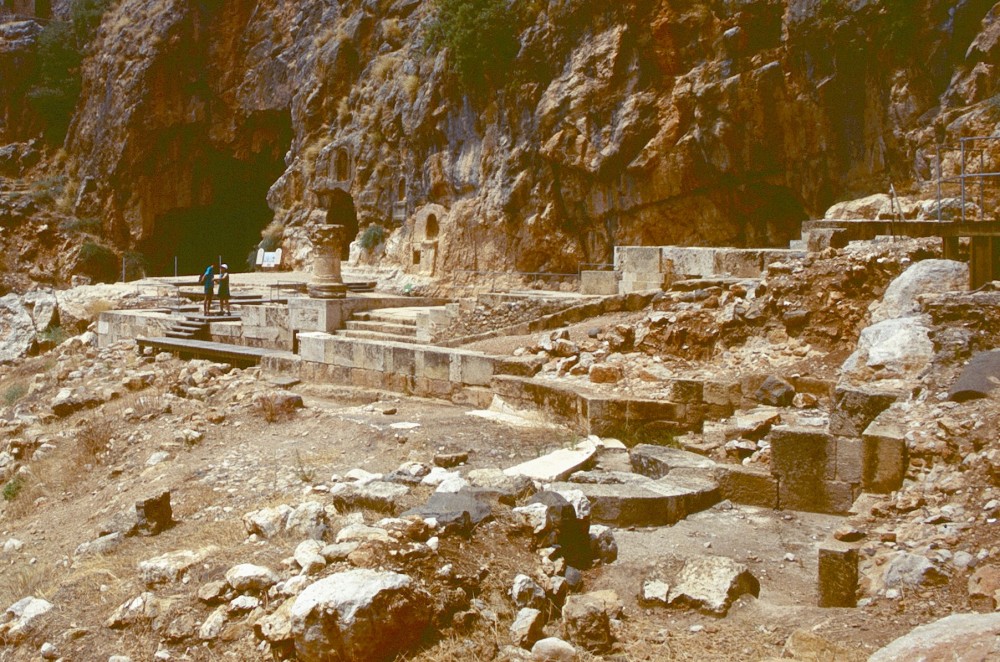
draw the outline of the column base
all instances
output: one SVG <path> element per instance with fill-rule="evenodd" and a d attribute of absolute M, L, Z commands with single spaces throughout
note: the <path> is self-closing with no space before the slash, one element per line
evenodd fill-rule
<path fill-rule="evenodd" d="M 347 294 L 347 288 L 345 284 L 341 283 L 317 284 L 309 284 L 307 288 L 309 296 L 316 299 L 330 299 L 345 298 Z"/>

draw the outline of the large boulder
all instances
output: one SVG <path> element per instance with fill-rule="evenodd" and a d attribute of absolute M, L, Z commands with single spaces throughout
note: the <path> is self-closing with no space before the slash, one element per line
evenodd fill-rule
<path fill-rule="evenodd" d="M 901 377 L 916 376 L 928 365 L 934 354 L 934 346 L 929 336 L 930 332 L 926 317 L 922 316 L 887 319 L 865 328 L 861 332 L 855 352 L 851 354 L 842 366 L 842 371 L 846 375 L 863 379 L 877 371 L 883 377 Z"/>
<path fill-rule="evenodd" d="M 52 609 L 53 605 L 45 600 L 29 596 L 15 603 L 6 609 L 0 617 L 0 642 L 10 644 L 17 644 L 24 640 L 35 628 L 37 624 L 37 619 Z"/>
<path fill-rule="evenodd" d="M 677 578 L 677 583 L 671 589 L 667 598 L 668 604 L 680 606 L 689 606 L 714 615 L 725 615 L 733 601 L 740 596 L 748 593 L 756 597 L 760 589 L 759 581 L 751 574 L 746 566 L 728 558 L 715 556 L 701 556 L 687 559 Z"/>
<path fill-rule="evenodd" d="M 958 662 L 978 662 L 1000 658 L 1000 612 L 985 614 L 954 614 L 928 624 L 922 625 L 877 651 L 870 657 L 868 662 L 894 662 L 898 660 L 946 660 Z"/>
<path fill-rule="evenodd" d="M 36 330 L 31 316 L 18 295 L 14 294 L 9 294 L 0 298 L 0 363 L 11 362 L 26 356 L 34 345 L 36 338 Z"/>
<path fill-rule="evenodd" d="M 930 259 L 917 262 L 908 268 L 889 285 L 881 301 L 871 306 L 871 322 L 876 323 L 891 319 L 908 317 L 921 312 L 918 296 L 927 294 L 966 290 L 968 285 L 969 269 L 968 264 L 950 260 Z"/>
<path fill-rule="evenodd" d="M 291 630 L 298 659 L 304 662 L 363 659 L 372 661 L 390 659 L 412 646 L 421 636 L 431 617 L 430 596 L 416 586 L 410 577 L 398 573 L 365 569 L 356 569 L 328 576 L 308 586 L 295 600 L 290 609 Z"/>

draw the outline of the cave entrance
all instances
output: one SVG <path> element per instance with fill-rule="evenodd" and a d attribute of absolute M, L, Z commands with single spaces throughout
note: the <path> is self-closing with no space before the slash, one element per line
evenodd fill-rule
<path fill-rule="evenodd" d="M 286 118 L 283 123 L 271 124 L 267 132 L 254 132 L 261 150 L 240 158 L 219 151 L 192 146 L 192 188 L 196 193 L 192 197 L 205 202 L 201 205 L 174 209 L 156 217 L 151 231 L 138 246 L 146 259 L 147 274 L 160 276 L 173 275 L 176 260 L 178 274 L 202 273 L 206 265 L 217 263 L 220 257 L 229 266 L 231 273 L 249 270 L 248 259 L 261 240 L 261 232 L 274 216 L 265 198 L 268 190 L 285 169 L 283 157 L 291 142 L 290 120 Z M 269 138 L 260 139 L 262 134 Z"/>
<path fill-rule="evenodd" d="M 345 228 L 342 236 L 341 255 L 342 260 L 348 260 L 350 244 L 357 234 L 359 226 L 354 202 L 351 195 L 340 189 L 336 189 L 331 194 L 326 217 L 326 223 L 333 225 L 340 225 Z"/>

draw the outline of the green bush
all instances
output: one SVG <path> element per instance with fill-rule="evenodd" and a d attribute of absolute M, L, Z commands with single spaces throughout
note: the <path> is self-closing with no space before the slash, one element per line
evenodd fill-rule
<path fill-rule="evenodd" d="M 78 270 L 98 281 L 113 282 L 118 278 L 118 262 L 115 254 L 111 249 L 88 240 L 81 247 L 78 265 Z"/>
<path fill-rule="evenodd" d="M 18 495 L 24 487 L 24 483 L 22 478 L 18 476 L 15 476 L 4 485 L 2 492 L 3 499 L 6 501 L 13 501 Z"/>
<path fill-rule="evenodd" d="M 379 245 L 385 241 L 385 228 L 377 224 L 371 224 L 366 228 L 359 241 L 360 246 L 366 251 L 370 252 Z"/>
<path fill-rule="evenodd" d="M 42 344 L 49 347 L 54 347 L 59 345 L 69 337 L 68 333 L 60 326 L 56 325 L 48 328 L 38 334 L 38 341 Z"/>
<path fill-rule="evenodd" d="M 4 391 L 3 398 L 4 405 L 10 406 L 16 403 L 27 394 L 28 390 L 27 386 L 23 383 L 19 382 L 11 385 Z"/>
<path fill-rule="evenodd" d="M 70 121 L 82 88 L 81 69 L 84 49 L 94 36 L 104 13 L 110 4 L 110 0 L 72 0 L 68 21 L 51 20 L 39 35 L 37 46 L 38 67 L 36 80 L 29 90 L 27 96 L 33 107 L 44 122 L 44 132 L 46 140 L 53 144 L 60 144 L 64 141 Z"/>
<path fill-rule="evenodd" d="M 517 18 L 513 4 L 505 0 L 434 0 L 434 16 L 427 27 L 426 40 L 431 49 L 448 48 L 450 66 L 467 88 L 473 91 L 499 85 L 507 74 L 519 50 L 519 45 L 516 28 Z"/>

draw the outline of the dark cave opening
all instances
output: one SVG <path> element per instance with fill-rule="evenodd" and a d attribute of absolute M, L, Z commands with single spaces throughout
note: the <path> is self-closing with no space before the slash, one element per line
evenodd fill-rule
<path fill-rule="evenodd" d="M 248 261 L 261 239 L 261 232 L 274 217 L 266 199 L 267 191 L 285 169 L 283 156 L 291 141 L 290 121 L 285 117 L 284 124 L 265 133 L 268 137 L 260 141 L 261 132 L 255 132 L 256 144 L 261 149 L 242 159 L 210 148 L 203 150 L 193 159 L 193 189 L 208 192 L 198 197 L 207 204 L 173 209 L 157 217 L 151 233 L 140 243 L 139 248 L 145 258 L 148 275 L 173 276 L 176 262 L 177 274 L 202 273 L 206 265 L 218 263 L 219 259 L 228 265 L 231 273 L 250 270 Z"/>

